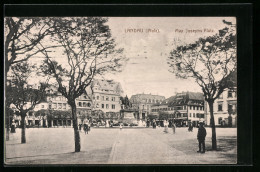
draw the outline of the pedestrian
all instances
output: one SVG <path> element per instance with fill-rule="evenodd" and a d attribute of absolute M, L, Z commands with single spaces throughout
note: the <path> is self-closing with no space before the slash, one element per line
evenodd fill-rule
<path fill-rule="evenodd" d="M 123 125 L 124 124 L 120 123 L 120 132 L 122 129 Z"/>
<path fill-rule="evenodd" d="M 15 125 L 16 125 L 13 119 L 11 126 L 11 133 L 15 133 L 16 132 L 15 129 Z"/>
<path fill-rule="evenodd" d="M 153 125 L 153 129 L 156 129 L 156 122 L 154 118 L 152 125 Z"/>
<path fill-rule="evenodd" d="M 87 133 L 88 135 L 89 127 L 89 122 L 87 118 L 85 121 L 84 119 L 84 126 L 83 124 L 84 129 L 83 127 L 85 134 Z"/>
<path fill-rule="evenodd" d="M 188 131 L 191 132 L 192 132 L 193 129 L 192 122 L 188 122 Z"/>
<path fill-rule="evenodd" d="M 176 126 L 174 122 L 173 122 L 172 126 L 173 132 L 173 134 L 175 134 L 176 128 Z"/>
<path fill-rule="evenodd" d="M 168 133 L 168 121 L 166 120 L 164 120 L 164 132 L 167 133 Z"/>
<path fill-rule="evenodd" d="M 193 123 L 191 121 L 191 126 L 189 127 L 191 127 L 190 131 L 193 132 Z"/>
<path fill-rule="evenodd" d="M 83 124 L 79 124 L 79 129 L 81 132 L 82 125 Z"/>
<path fill-rule="evenodd" d="M 206 134 L 207 136 L 206 130 L 203 125 L 205 124 L 202 122 L 201 123 L 200 121 L 199 126 L 197 137 L 199 144 L 199 151 L 196 152 L 201 153 L 205 153 L 205 140 Z M 202 152 L 201 150 L 201 146 L 203 147 Z"/>

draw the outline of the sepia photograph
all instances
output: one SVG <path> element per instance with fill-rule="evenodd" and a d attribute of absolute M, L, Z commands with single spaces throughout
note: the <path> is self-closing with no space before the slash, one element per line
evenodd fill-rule
<path fill-rule="evenodd" d="M 237 18 L 232 16 L 204 17 L 114 17 L 100 16 L 62 17 L 4 17 L 4 76 L 5 80 L 4 129 L 4 163 L 11 166 L 18 165 L 52 165 L 131 164 L 163 165 L 168 164 L 200 164 L 237 164 L 237 57 Z"/>

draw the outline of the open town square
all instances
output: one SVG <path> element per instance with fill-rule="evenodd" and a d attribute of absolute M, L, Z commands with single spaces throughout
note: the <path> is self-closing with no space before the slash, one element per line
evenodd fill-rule
<path fill-rule="evenodd" d="M 236 128 L 217 128 L 218 138 L 218 151 L 211 151 L 211 129 L 207 127 L 206 148 L 206 154 L 197 153 L 198 148 L 197 139 L 197 128 L 189 133 L 187 128 L 176 128 L 175 135 L 170 127 L 168 133 L 163 132 L 164 128 L 146 128 L 142 127 L 136 128 L 125 127 L 120 130 L 119 127 L 109 128 L 98 128 L 92 128 L 88 135 L 82 131 L 80 132 L 81 140 L 81 152 L 75 153 L 73 141 L 73 128 L 33 128 L 27 129 L 27 144 L 20 144 L 20 129 L 10 135 L 10 139 L 6 144 L 6 164 L 18 164 L 22 165 L 31 164 L 236 164 L 237 146 Z"/>
<path fill-rule="evenodd" d="M 84 17 L 5 17 L 5 67 L 4 144 L 4 163 L 11 166 L 20 165 L 45 165 L 52 164 L 56 165 L 79 164 L 85 165 L 98 164 L 199 164 L 237 164 L 237 146 L 238 108 L 236 26 L 236 17 L 91 17 Z"/>

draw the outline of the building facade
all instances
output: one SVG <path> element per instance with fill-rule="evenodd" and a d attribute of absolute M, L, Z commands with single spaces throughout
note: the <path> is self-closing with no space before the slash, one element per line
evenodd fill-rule
<path fill-rule="evenodd" d="M 136 110 L 138 112 L 137 115 L 137 119 L 145 120 L 150 113 L 151 115 L 152 109 L 152 105 L 154 104 L 163 102 L 165 99 L 165 97 L 163 96 L 148 94 L 136 94 L 131 96 L 130 101 L 132 105 L 132 109 Z"/>
<path fill-rule="evenodd" d="M 187 126 L 188 122 L 192 122 L 194 126 L 198 126 L 197 125 L 200 120 L 201 122 L 205 121 L 204 108 L 204 98 L 202 93 L 192 92 L 183 92 L 181 93 L 177 93 L 176 95 L 169 98 L 164 101 L 160 104 L 154 104 L 152 107 L 152 114 L 158 116 L 163 113 L 168 114 L 168 119 L 173 119 L 175 123 L 179 126 Z"/>
<path fill-rule="evenodd" d="M 101 110 L 105 113 L 111 113 L 109 112 L 119 113 L 119 112 L 121 109 L 121 102 L 120 98 L 123 94 L 123 91 L 120 83 L 112 80 L 103 80 L 99 79 L 101 80 L 95 80 L 93 83 L 92 87 L 93 93 L 92 97 L 93 105 L 93 110 Z"/>
<path fill-rule="evenodd" d="M 234 89 L 227 89 L 220 95 L 218 99 L 216 99 L 213 105 L 213 110 L 215 125 L 218 126 L 224 126 L 222 127 L 229 126 L 236 127 L 237 125 L 237 92 L 236 88 Z M 206 116 L 206 124 L 209 125 L 210 125 L 210 115 L 208 103 L 206 103 L 206 112 L 205 110 Z"/>
<path fill-rule="evenodd" d="M 120 83 L 110 80 L 94 80 L 92 87 L 92 89 L 86 90 L 86 92 L 76 99 L 77 114 L 78 118 L 78 122 L 80 125 L 85 118 L 91 118 L 96 119 L 103 118 L 101 119 L 111 118 L 112 114 L 115 119 L 120 114 L 121 106 L 121 102 L 120 97 L 123 93 Z M 69 104 L 67 103 L 67 99 L 58 92 L 56 87 L 53 86 L 45 90 L 47 95 L 43 101 L 35 106 L 35 108 L 27 113 L 26 122 L 26 126 L 51 127 L 57 127 L 61 126 L 66 127 L 72 127 L 71 108 Z M 20 124 L 21 119 L 18 113 L 14 113 L 13 119 L 18 127 Z M 17 111 L 13 105 L 11 107 L 14 112 Z"/>

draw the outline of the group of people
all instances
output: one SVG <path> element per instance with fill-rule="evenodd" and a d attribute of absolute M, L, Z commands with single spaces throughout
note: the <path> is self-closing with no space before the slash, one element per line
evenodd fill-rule
<path fill-rule="evenodd" d="M 168 133 L 168 129 L 169 123 L 167 120 L 164 120 L 164 132 L 167 133 Z M 171 124 L 173 132 L 174 135 L 176 130 L 176 125 L 173 121 Z"/>
<path fill-rule="evenodd" d="M 81 132 L 82 126 L 83 125 L 83 129 L 86 135 L 87 132 L 87 135 L 90 130 L 90 123 L 88 119 L 84 119 L 83 123 L 84 124 L 79 124 L 79 129 Z"/>

